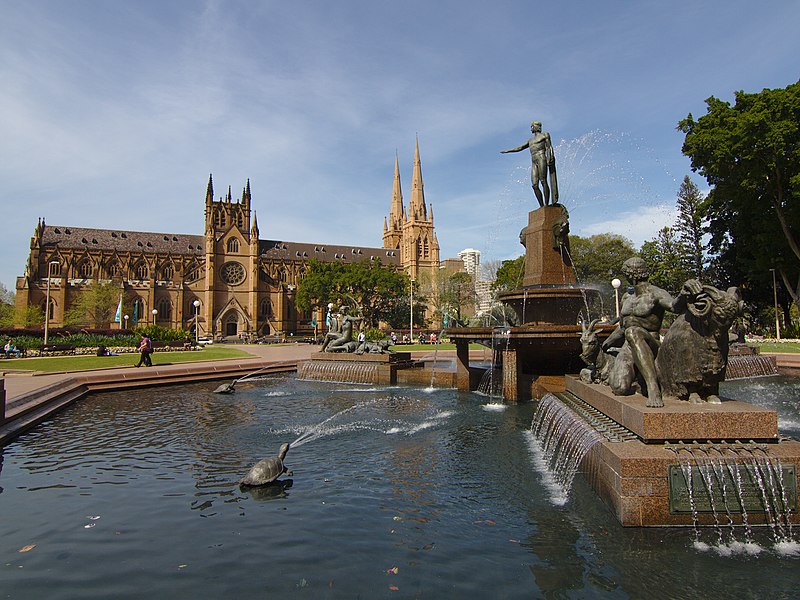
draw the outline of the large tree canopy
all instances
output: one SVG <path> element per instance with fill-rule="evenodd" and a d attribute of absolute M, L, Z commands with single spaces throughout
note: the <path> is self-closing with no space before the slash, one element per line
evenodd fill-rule
<path fill-rule="evenodd" d="M 405 274 L 383 266 L 377 261 L 346 264 L 338 263 L 328 263 L 312 260 L 307 275 L 298 285 L 297 304 L 303 310 L 325 307 L 328 303 L 345 304 L 352 298 L 359 306 L 368 325 L 376 326 L 380 320 L 391 321 L 390 316 L 397 312 L 403 303 L 408 304 L 409 280 Z"/>
<path fill-rule="evenodd" d="M 706 100 L 708 113 L 696 120 L 689 114 L 677 127 L 686 134 L 682 152 L 691 158 L 692 168 L 707 179 L 712 188 L 705 203 L 711 237 L 710 248 L 720 254 L 723 264 L 728 254 L 734 256 L 732 261 L 755 287 L 768 288 L 772 285 L 770 268 L 775 268 L 795 303 L 800 304 L 800 196 L 800 81 L 783 89 L 766 89 L 757 93 L 736 92 L 734 105 L 713 97 Z"/>
<path fill-rule="evenodd" d="M 622 264 L 627 259 L 637 254 L 631 241 L 620 235 L 609 233 L 602 233 L 585 238 L 578 236 L 569 236 L 570 250 L 573 263 L 578 281 L 583 284 L 596 284 L 607 285 L 615 277 L 620 277 Z"/>

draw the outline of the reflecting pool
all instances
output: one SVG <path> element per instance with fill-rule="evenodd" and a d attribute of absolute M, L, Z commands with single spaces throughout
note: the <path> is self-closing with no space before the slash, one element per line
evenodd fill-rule
<path fill-rule="evenodd" d="M 0 529 L 3 597 L 22 598 L 282 598 L 797 598 L 800 588 L 797 559 L 771 551 L 768 530 L 758 531 L 765 550 L 758 555 L 725 557 L 693 549 L 690 529 L 623 529 L 579 476 L 566 503 L 559 502 L 537 468 L 529 431 L 535 405 L 487 406 L 487 397 L 442 389 L 381 388 L 299 381 L 282 377 L 242 383 L 233 395 L 214 395 L 214 383 L 95 395 L 81 401 L 1 450 Z M 286 464 L 295 473 L 284 485 L 241 491 L 236 481 L 259 459 L 275 455 L 281 443 L 302 437 L 306 441 L 288 452 Z M 780 409 L 783 423 L 799 422 L 796 402 Z"/>

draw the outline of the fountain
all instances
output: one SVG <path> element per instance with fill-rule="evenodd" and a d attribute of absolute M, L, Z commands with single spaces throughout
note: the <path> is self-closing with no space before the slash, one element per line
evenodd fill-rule
<path fill-rule="evenodd" d="M 537 193 L 541 207 L 531 212 L 520 238 L 526 249 L 523 287 L 500 295 L 499 300 L 514 310 L 517 322 L 507 329 L 507 347 L 496 349 L 488 385 L 499 375 L 503 397 L 508 403 L 539 397 L 539 408 L 531 432 L 555 478 L 568 490 L 578 469 L 624 526 L 726 526 L 765 524 L 773 528 L 775 544 L 792 543 L 791 526 L 799 522 L 797 466 L 800 462 L 800 443 L 779 437 L 776 411 L 718 397 L 728 359 L 728 330 L 742 305 L 737 289 L 724 291 L 690 280 L 676 299 L 648 282 L 642 259 L 630 259 L 623 269 L 633 287 L 624 297 L 620 327 L 597 326 L 588 311 L 590 292 L 578 286 L 572 270 L 567 234 L 569 228 L 566 208 L 546 201 Z M 467 343 L 493 339 L 492 329 L 460 328 L 446 332 L 457 344 L 458 389 L 473 389 L 476 377 L 469 365 Z M 575 375 L 581 370 L 581 342 L 602 346 L 602 369 L 585 369 L 580 378 Z M 772 374 L 769 361 L 753 361 L 750 356 L 739 365 L 734 359 L 731 374 L 753 375 L 756 367 Z M 659 330 L 666 309 L 679 314 L 656 353 Z M 532 176 L 535 193 L 543 172 L 534 155 Z"/>

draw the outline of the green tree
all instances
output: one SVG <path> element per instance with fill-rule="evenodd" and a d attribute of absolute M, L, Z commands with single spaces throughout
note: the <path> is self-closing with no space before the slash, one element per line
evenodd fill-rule
<path fill-rule="evenodd" d="M 0 327 L 13 327 L 16 312 L 15 311 L 15 296 L 14 292 L 8 290 L 4 284 L 0 281 Z"/>
<path fill-rule="evenodd" d="M 17 307 L 14 312 L 14 318 L 13 320 L 15 325 L 20 325 L 23 327 L 38 327 L 44 325 L 44 313 L 39 307 L 33 306 L 25 306 L 23 307 Z"/>
<path fill-rule="evenodd" d="M 692 266 L 685 247 L 679 237 L 676 228 L 665 227 L 659 231 L 656 239 L 645 242 L 641 247 L 640 255 L 645 261 L 650 269 L 651 275 L 649 279 L 651 283 L 668 291 L 673 294 L 677 294 L 686 280 L 692 277 L 691 270 Z"/>
<path fill-rule="evenodd" d="M 492 285 L 493 291 L 498 292 L 510 291 L 518 288 L 522 286 L 524 270 L 524 254 L 515 259 L 507 260 L 503 260 L 501 266 L 497 269 L 495 279 Z"/>
<path fill-rule="evenodd" d="M 631 241 L 621 235 L 609 233 L 602 233 L 585 238 L 578 236 L 569 235 L 570 251 L 572 260 L 578 281 L 582 284 L 599 284 L 607 287 L 613 278 L 620 274 L 623 262 L 629 258 L 636 255 L 636 251 Z"/>
<path fill-rule="evenodd" d="M 447 276 L 447 286 L 444 293 L 443 304 L 447 313 L 451 318 L 455 317 L 459 322 L 463 321 L 464 315 L 464 311 L 474 307 L 477 300 L 477 295 L 475 291 L 475 284 L 473 278 L 469 273 L 463 272 L 457 272 Z"/>
<path fill-rule="evenodd" d="M 398 312 L 402 312 L 402 303 L 408 304 L 409 280 L 406 274 L 381 265 L 379 261 L 351 263 L 325 263 L 316 260 L 312 260 L 305 278 L 299 282 L 297 294 L 297 305 L 301 310 L 324 309 L 330 302 L 338 306 L 355 302 L 367 325 L 374 327 L 381 321 L 395 318 Z"/>
<path fill-rule="evenodd" d="M 691 277 L 699 279 L 703 277 L 705 269 L 705 259 L 703 237 L 705 232 L 703 214 L 704 210 L 703 199 L 699 189 L 687 175 L 679 188 L 677 201 L 678 215 L 674 228 L 687 256 Z"/>
<path fill-rule="evenodd" d="M 93 282 L 85 289 L 80 292 L 65 315 L 64 322 L 66 326 L 81 326 L 108 327 L 114 318 L 120 297 L 120 287 L 111 283 L 101 283 Z"/>
<path fill-rule="evenodd" d="M 776 269 L 786 290 L 796 305 L 800 300 L 800 160 L 800 81 L 781 89 L 766 89 L 757 93 L 736 92 L 734 105 L 713 97 L 706 100 L 707 114 L 695 120 L 691 114 L 677 124 L 685 136 L 682 152 L 691 159 L 692 169 L 705 177 L 711 187 L 705 206 L 711 237 L 709 246 L 713 252 L 733 254 L 722 262 L 734 263 L 754 287 L 763 289 L 772 286 L 770 268 Z M 785 317 L 789 317 L 789 305 L 784 305 Z"/>

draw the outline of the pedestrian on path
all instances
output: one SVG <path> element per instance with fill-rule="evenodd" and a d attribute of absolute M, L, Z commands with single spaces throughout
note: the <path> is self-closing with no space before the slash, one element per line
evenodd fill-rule
<path fill-rule="evenodd" d="M 140 356 L 139 362 L 134 366 L 139 367 L 143 364 L 148 367 L 152 366 L 151 353 L 152 355 L 152 343 L 149 337 L 145 334 L 143 334 L 142 339 L 139 346 Z"/>

